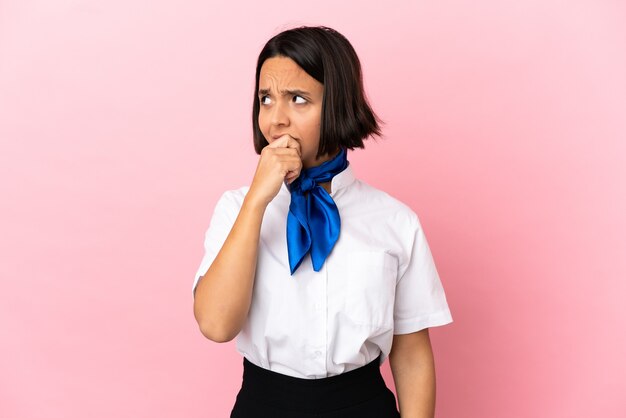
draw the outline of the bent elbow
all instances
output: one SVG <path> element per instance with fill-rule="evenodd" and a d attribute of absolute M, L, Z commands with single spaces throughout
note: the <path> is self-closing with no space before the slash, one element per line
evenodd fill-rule
<path fill-rule="evenodd" d="M 235 338 L 236 334 L 234 335 L 225 331 L 217 330 L 213 328 L 205 326 L 200 325 L 200 333 L 208 339 L 214 342 L 219 343 L 225 343 L 231 341 Z"/>

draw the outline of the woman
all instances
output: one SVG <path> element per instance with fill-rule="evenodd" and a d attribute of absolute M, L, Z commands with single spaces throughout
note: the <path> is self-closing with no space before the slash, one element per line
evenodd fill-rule
<path fill-rule="evenodd" d="M 258 57 L 252 121 L 255 151 L 261 156 L 251 185 L 224 192 L 217 203 L 205 238 L 205 254 L 194 280 L 194 314 L 203 335 L 215 342 L 225 342 L 237 337 L 237 348 L 243 358 L 243 381 L 230 418 L 265 417 L 335 417 L 382 418 L 399 416 L 394 394 L 386 386 L 378 367 L 389 357 L 402 417 L 434 417 L 435 393 L 434 363 L 427 328 L 453 322 L 445 295 L 417 215 L 405 204 L 357 178 L 347 158 L 347 149 L 364 148 L 363 139 L 380 133 L 379 122 L 364 95 L 359 59 L 347 38 L 327 27 L 300 27 L 280 33 L 268 41 Z"/>

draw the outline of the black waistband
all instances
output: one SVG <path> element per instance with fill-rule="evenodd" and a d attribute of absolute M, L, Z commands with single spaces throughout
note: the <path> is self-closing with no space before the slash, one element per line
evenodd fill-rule
<path fill-rule="evenodd" d="M 300 378 L 279 373 L 260 367 L 252 363 L 244 357 L 243 383 L 239 396 L 247 397 L 256 401 L 284 408 L 302 411 L 319 412 L 331 411 L 340 408 L 354 405 L 368 400 L 383 393 L 388 390 L 379 368 L 380 356 L 364 366 L 341 374 L 319 379 L 310 379 Z"/>

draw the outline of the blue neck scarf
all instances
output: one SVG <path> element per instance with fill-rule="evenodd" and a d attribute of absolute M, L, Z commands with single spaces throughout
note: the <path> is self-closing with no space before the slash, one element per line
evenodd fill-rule
<path fill-rule="evenodd" d="M 291 195 L 291 201 L 287 221 L 287 239 L 288 253 L 291 276 L 300 265 L 306 254 L 310 251 L 314 271 L 319 271 L 333 248 L 339 236 L 341 223 L 337 207 L 330 195 L 323 187 L 317 184 L 330 181 L 337 174 L 344 170 L 349 164 L 347 157 L 347 150 L 342 147 L 336 157 L 317 166 L 302 170 L 298 178 L 288 185 Z M 308 196 L 303 195 L 308 191 Z"/>

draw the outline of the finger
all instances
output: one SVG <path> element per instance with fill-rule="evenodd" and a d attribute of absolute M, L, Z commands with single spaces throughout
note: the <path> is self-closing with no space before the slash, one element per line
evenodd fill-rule
<path fill-rule="evenodd" d="M 301 147 L 299 142 L 295 139 L 290 136 L 286 146 L 289 148 L 292 148 L 297 150 L 299 156 L 302 157 L 301 152 Z"/>
<path fill-rule="evenodd" d="M 273 149 L 273 153 L 277 155 L 284 155 L 298 157 L 299 160 L 300 158 L 300 154 L 299 154 L 297 149 L 295 148 L 283 147 L 281 148 L 277 148 Z"/>
<path fill-rule="evenodd" d="M 287 147 L 290 137 L 288 134 L 285 134 L 270 143 L 269 143 L 268 147 L 273 148 L 280 148 Z"/>
<path fill-rule="evenodd" d="M 284 134 L 268 145 L 268 147 L 275 148 L 291 148 L 296 150 L 300 158 L 302 158 L 301 148 L 300 143 L 288 134 Z"/>
<path fill-rule="evenodd" d="M 297 159 L 298 160 L 293 161 L 293 165 L 289 165 L 287 174 L 285 178 L 289 180 L 292 180 L 300 176 L 301 171 L 302 167 L 301 160 Z"/>

